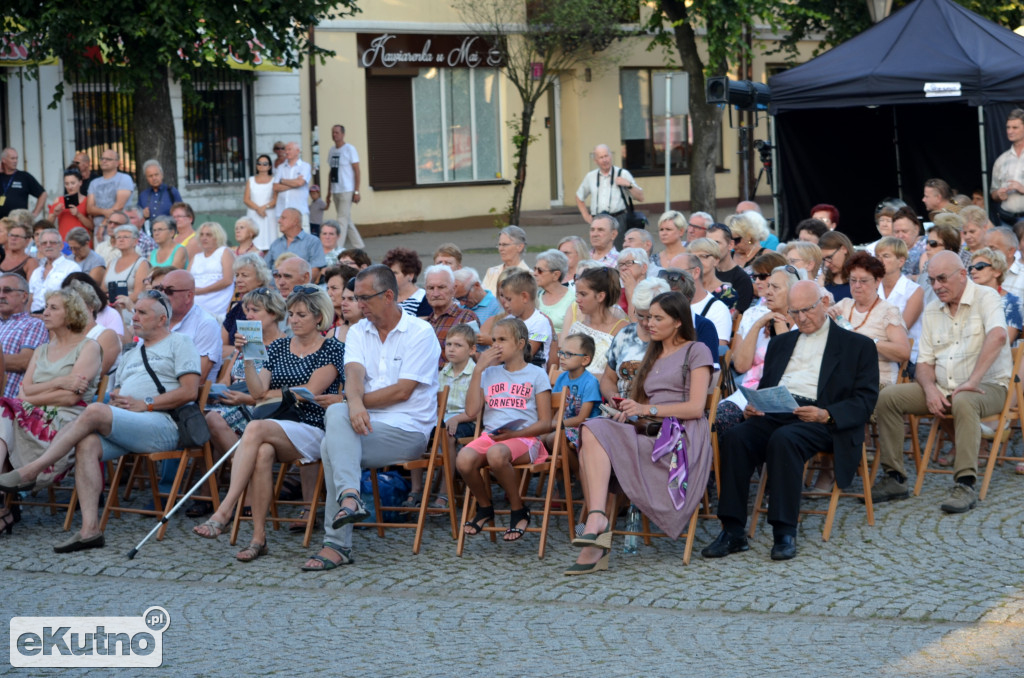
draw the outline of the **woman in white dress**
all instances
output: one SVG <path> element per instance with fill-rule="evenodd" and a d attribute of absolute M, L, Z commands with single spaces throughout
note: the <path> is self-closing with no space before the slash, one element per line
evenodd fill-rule
<path fill-rule="evenodd" d="M 269 156 L 264 154 L 257 157 L 256 174 L 247 180 L 243 202 L 248 207 L 247 216 L 253 220 L 259 231 L 253 242 L 259 249 L 265 251 L 269 249 L 271 243 L 280 236 L 275 214 L 276 196 L 273 190 L 273 176 L 271 170 L 271 160 Z"/>
<path fill-rule="evenodd" d="M 220 321 L 223 321 L 234 291 L 234 279 L 232 271 L 234 255 L 230 248 L 226 246 L 226 234 L 222 226 L 216 222 L 205 222 L 200 227 L 198 233 L 201 250 L 193 258 L 190 271 L 195 279 L 195 302 Z"/>

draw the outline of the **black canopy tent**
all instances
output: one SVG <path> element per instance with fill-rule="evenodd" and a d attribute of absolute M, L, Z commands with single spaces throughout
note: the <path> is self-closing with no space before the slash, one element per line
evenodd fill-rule
<path fill-rule="evenodd" d="M 769 79 L 778 163 L 779 231 L 787 237 L 815 203 L 833 203 L 841 212 L 841 229 L 859 242 L 875 239 L 873 208 L 883 197 L 900 197 L 920 212 L 923 181 L 940 176 L 962 192 L 988 188 L 988 173 L 997 155 L 1007 148 L 1004 131 L 1007 112 L 1024 101 L 1024 38 L 948 0 L 917 0 L 877 25 L 807 63 Z"/>

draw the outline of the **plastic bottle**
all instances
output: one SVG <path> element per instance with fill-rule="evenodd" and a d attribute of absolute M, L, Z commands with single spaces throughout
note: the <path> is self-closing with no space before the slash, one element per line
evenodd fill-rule
<path fill-rule="evenodd" d="M 627 513 L 626 526 L 626 532 L 638 532 L 641 528 L 641 517 L 640 512 L 632 503 Z M 623 551 L 624 554 L 634 554 L 638 553 L 639 547 L 639 536 L 632 534 L 625 535 Z"/>

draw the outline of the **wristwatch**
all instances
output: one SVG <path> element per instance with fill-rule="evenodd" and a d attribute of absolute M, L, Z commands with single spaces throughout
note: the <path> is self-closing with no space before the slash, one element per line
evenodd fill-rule
<path fill-rule="evenodd" d="M 656 406 L 653 406 L 649 407 L 649 412 L 650 416 L 656 416 L 658 411 L 658 410 Z"/>
<path fill-rule="evenodd" d="M 154 397 L 146 397 L 144 400 L 147 406 L 147 412 L 154 412 Z"/>

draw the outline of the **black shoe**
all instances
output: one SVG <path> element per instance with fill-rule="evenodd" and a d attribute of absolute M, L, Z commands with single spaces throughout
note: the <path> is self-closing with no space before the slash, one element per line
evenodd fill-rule
<path fill-rule="evenodd" d="M 788 560 L 793 558 L 797 555 L 796 541 L 796 537 L 791 535 L 783 535 L 774 538 L 776 539 L 771 551 L 771 560 Z"/>
<path fill-rule="evenodd" d="M 723 530 L 722 530 L 716 539 L 701 551 L 702 558 L 720 558 L 735 553 L 749 550 L 748 539 L 744 536 L 734 536 Z"/>
<path fill-rule="evenodd" d="M 213 506 L 212 502 L 201 500 L 194 500 L 185 512 L 187 517 L 192 518 L 199 518 L 213 513 Z"/>

